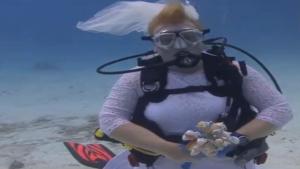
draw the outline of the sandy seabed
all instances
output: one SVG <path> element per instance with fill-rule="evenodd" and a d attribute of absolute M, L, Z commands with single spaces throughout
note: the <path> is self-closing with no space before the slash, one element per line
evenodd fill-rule
<path fill-rule="evenodd" d="M 81 143 L 99 143 L 99 141 L 95 140 L 93 136 L 93 132 L 97 126 L 97 116 L 89 116 L 85 117 L 64 117 L 57 118 L 45 117 L 39 118 L 30 122 L 26 123 L 0 124 L 0 132 L 1 136 L 0 145 L 0 169 L 16 169 L 20 168 L 29 169 L 55 169 L 62 168 L 67 169 L 76 168 L 80 169 L 89 168 L 80 164 L 73 158 L 64 145 L 63 142 L 68 141 L 75 141 Z M 118 147 L 108 143 L 101 143 L 112 148 L 115 153 L 121 152 L 123 150 Z"/>
<path fill-rule="evenodd" d="M 97 124 L 96 116 L 78 117 L 72 117 L 57 118 L 49 117 L 45 117 L 37 119 L 27 123 L 0 124 L 0 131 L 1 138 L 0 143 L 0 169 L 17 169 L 21 168 L 28 169 L 56 169 L 60 168 L 67 169 L 84 169 L 88 167 L 82 165 L 75 160 L 64 146 L 63 141 L 75 141 L 81 143 L 100 143 L 93 138 L 93 132 Z M 299 169 L 300 165 L 299 156 L 300 158 L 299 141 L 299 134 L 297 137 L 287 129 L 283 129 L 274 136 L 270 137 L 268 141 L 270 144 L 269 159 L 265 165 L 259 166 L 259 168 L 266 169 Z M 123 151 L 119 146 L 115 146 L 112 144 L 101 142 L 112 149 L 116 153 Z"/>

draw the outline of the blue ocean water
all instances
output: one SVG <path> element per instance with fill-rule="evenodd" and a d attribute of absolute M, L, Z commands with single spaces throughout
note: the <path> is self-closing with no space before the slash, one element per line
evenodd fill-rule
<path fill-rule="evenodd" d="M 80 31 L 76 27 L 76 23 L 90 18 L 98 11 L 116 1 L 108 0 L 22 0 L 0 0 L 0 7 L 0 95 L 1 101 L 0 111 L 1 117 L 10 121 L 15 118 L 15 114 L 19 115 L 18 118 L 26 118 L 27 113 L 33 116 L 41 116 L 45 114 L 96 114 L 100 108 L 105 96 L 118 76 L 104 76 L 96 74 L 95 69 L 101 64 L 109 60 L 142 52 L 152 48 L 152 43 L 140 41 L 141 34 L 135 33 L 125 36 L 115 36 L 104 34 L 98 34 Z M 231 44 L 235 44 L 253 53 L 268 66 L 277 78 L 295 110 L 300 108 L 298 104 L 300 76 L 297 74 L 300 70 L 299 66 L 300 42 L 300 0 L 279 0 L 275 1 L 247 0 L 243 1 L 231 0 L 190 0 L 199 10 L 201 21 L 204 26 L 211 29 L 211 36 L 226 36 Z M 132 61 L 125 64 L 116 66 L 115 68 L 124 68 L 134 66 L 136 61 Z M 245 59 L 245 56 L 234 54 L 241 59 Z"/>

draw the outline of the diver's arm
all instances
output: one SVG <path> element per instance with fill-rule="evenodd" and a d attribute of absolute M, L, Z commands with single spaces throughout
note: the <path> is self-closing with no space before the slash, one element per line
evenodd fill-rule
<path fill-rule="evenodd" d="M 257 108 L 259 112 L 256 118 L 237 130 L 238 133 L 246 135 L 252 140 L 258 138 L 264 137 L 271 134 L 276 130 L 282 127 L 289 121 L 292 119 L 291 109 L 286 99 L 277 91 L 274 86 L 268 82 L 262 75 L 252 68 L 247 65 L 248 75 L 244 79 L 242 89 L 243 89 L 243 93 L 245 97 L 249 102 L 249 103 Z"/>
<path fill-rule="evenodd" d="M 121 142 L 136 146 L 138 147 L 156 151 L 156 152 L 161 149 L 157 147 L 164 147 L 165 141 L 151 132 L 146 129 L 139 126 L 129 121 L 134 110 L 138 100 L 140 96 L 137 90 L 139 87 L 139 74 L 126 74 L 122 75 L 120 79 L 115 83 L 105 101 L 101 110 L 99 114 L 99 119 L 100 127 L 108 136 L 117 140 Z"/>
<path fill-rule="evenodd" d="M 130 122 L 121 126 L 120 126 L 113 131 L 110 136 L 111 137 L 124 143 L 125 143 L 148 150 L 161 154 L 163 153 L 163 148 L 167 146 L 168 146 L 168 142 L 158 136 L 152 132 L 144 128 L 133 123 Z"/>
<path fill-rule="evenodd" d="M 237 133 L 245 135 L 251 140 L 253 140 L 267 136 L 271 134 L 278 129 L 274 124 L 258 119 L 254 119 L 236 131 Z"/>
<path fill-rule="evenodd" d="M 121 142 L 125 143 L 150 150 L 161 150 L 156 147 L 165 147 L 160 145 L 165 145 L 165 141 L 146 129 L 139 126 L 129 121 L 139 98 L 139 94 L 137 90 L 139 87 L 139 73 L 134 74 L 126 74 L 122 75 L 120 79 L 115 83 L 105 101 L 101 110 L 99 114 L 99 119 L 100 127 L 108 136 L 117 140 Z"/>
<path fill-rule="evenodd" d="M 183 150 L 183 149 L 180 145 L 180 144 L 167 141 L 161 138 L 155 134 L 148 130 L 133 123 L 128 123 L 121 126 L 120 126 L 113 131 L 110 136 L 115 139 L 128 144 L 154 152 L 158 154 L 163 155 L 168 158 L 174 160 L 178 162 L 192 162 L 197 160 L 197 158 L 195 158 L 189 155 L 188 151 Z"/>
<path fill-rule="evenodd" d="M 130 74 L 125 74 L 121 76 L 118 80 L 113 86 L 108 96 L 106 97 L 100 112 L 99 113 L 99 119 L 98 117 L 100 128 L 103 132 L 109 136 L 114 129 L 129 122 L 138 100 L 139 96 L 137 92 L 139 74 L 132 73 Z"/>

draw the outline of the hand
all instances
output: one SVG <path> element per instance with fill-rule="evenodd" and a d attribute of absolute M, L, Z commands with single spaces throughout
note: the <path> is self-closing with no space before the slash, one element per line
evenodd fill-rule
<path fill-rule="evenodd" d="M 247 145 L 250 141 L 245 135 L 237 133 L 238 132 L 234 132 L 230 133 L 230 135 L 231 137 L 236 139 L 238 141 L 235 143 L 232 142 L 224 147 L 223 148 L 222 150 L 218 151 L 218 152 L 217 156 L 220 157 L 226 157 L 224 156 L 232 157 L 234 155 L 233 151 L 239 146 L 243 146 Z"/>
<path fill-rule="evenodd" d="M 196 131 L 190 130 L 186 131 L 183 136 L 182 139 L 189 142 L 187 146 L 191 156 L 201 154 L 210 157 L 218 156 L 219 157 L 229 156 L 229 151 L 231 155 L 233 151 L 237 146 L 248 144 L 249 140 L 246 136 L 235 132 L 228 132 L 226 127 L 224 123 L 219 123 L 200 121 L 197 125 Z"/>
<path fill-rule="evenodd" d="M 171 142 L 167 142 L 167 143 L 162 149 L 162 153 L 160 153 L 168 158 L 178 162 L 193 162 L 197 160 L 197 157 L 192 157 L 187 149 L 185 145 L 175 143 Z"/>
<path fill-rule="evenodd" d="M 238 145 L 233 144 L 229 144 L 231 145 L 228 145 L 221 150 L 218 151 L 216 155 L 216 156 L 221 158 L 226 157 L 228 157 L 228 154 L 234 150 L 237 146 Z"/>

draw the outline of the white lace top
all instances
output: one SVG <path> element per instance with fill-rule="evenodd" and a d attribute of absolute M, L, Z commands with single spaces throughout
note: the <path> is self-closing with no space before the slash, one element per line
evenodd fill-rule
<path fill-rule="evenodd" d="M 203 120 L 207 121 L 216 119 L 217 116 L 225 111 L 225 98 L 216 97 L 206 92 L 198 92 L 170 96 L 164 101 L 158 104 L 151 103 L 147 108 L 145 112 L 146 117 L 157 122 L 164 131 L 168 133 L 181 133 L 188 129 L 193 128 L 198 121 Z M 255 106 L 258 109 L 259 113 L 256 118 L 269 122 L 280 128 L 288 122 L 292 118 L 291 109 L 287 101 L 274 87 L 270 82 L 265 79 L 262 75 L 252 68 L 247 65 L 248 75 L 244 77 L 242 89 L 245 97 L 251 105 Z M 138 98 L 143 94 L 140 88 L 140 72 L 134 73 L 124 74 L 115 84 L 107 97 L 99 114 L 99 119 L 100 127 L 106 134 L 110 135 L 113 130 L 121 125 L 128 123 L 136 105 Z M 168 83 L 166 88 L 180 88 L 192 85 L 208 85 L 209 83 L 206 79 L 203 71 L 201 70 L 188 74 L 169 70 L 168 77 Z"/>

